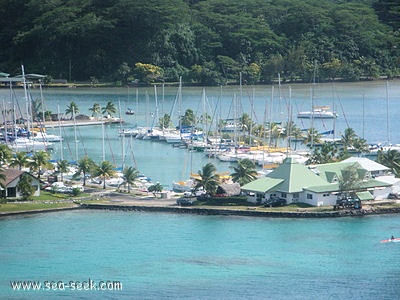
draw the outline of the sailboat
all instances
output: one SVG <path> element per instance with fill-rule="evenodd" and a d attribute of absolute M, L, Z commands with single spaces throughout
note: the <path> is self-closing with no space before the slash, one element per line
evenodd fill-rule
<path fill-rule="evenodd" d="M 32 137 L 33 135 L 33 131 L 31 131 L 31 125 L 32 111 L 31 102 L 30 98 L 28 94 L 27 87 L 26 78 L 24 70 L 24 66 L 22 64 L 22 79 L 24 90 L 26 105 L 26 115 L 27 123 L 26 136 L 20 136 L 16 135 L 15 138 L 9 145 L 10 148 L 15 151 L 24 151 L 28 152 L 45 150 L 44 151 L 52 148 L 52 143 L 50 143 L 46 140 L 36 140 Z"/>

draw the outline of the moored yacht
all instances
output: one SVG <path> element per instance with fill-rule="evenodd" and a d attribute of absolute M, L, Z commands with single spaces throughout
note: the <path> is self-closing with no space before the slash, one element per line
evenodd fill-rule
<path fill-rule="evenodd" d="M 313 106 L 313 107 L 312 111 L 307 111 L 299 112 L 297 116 L 299 118 L 303 118 L 312 119 L 310 118 L 319 119 L 333 119 L 338 117 L 337 113 L 329 110 L 331 108 L 328 106 Z"/>

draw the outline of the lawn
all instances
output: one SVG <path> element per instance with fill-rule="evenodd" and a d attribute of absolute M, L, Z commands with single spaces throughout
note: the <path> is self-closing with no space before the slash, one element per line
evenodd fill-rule
<path fill-rule="evenodd" d="M 3 212 L 29 211 L 48 209 L 68 208 L 76 206 L 77 205 L 71 202 L 53 202 L 49 203 L 43 202 L 32 201 L 30 202 L 25 202 L 15 203 L 17 202 L 12 203 L 0 204 L 0 213 Z"/>
<path fill-rule="evenodd" d="M 54 194 L 50 192 L 46 191 L 42 191 L 40 196 L 32 198 L 34 199 L 31 201 L 0 203 L 0 212 L 32 211 L 37 210 L 49 209 L 68 208 L 76 206 L 73 202 L 74 198 L 79 198 L 89 196 L 89 194 L 80 194 L 79 196 L 75 197 L 65 194 Z"/>

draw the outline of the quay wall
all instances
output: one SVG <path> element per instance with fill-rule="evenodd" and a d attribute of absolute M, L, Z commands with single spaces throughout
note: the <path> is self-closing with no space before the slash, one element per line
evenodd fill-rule
<path fill-rule="evenodd" d="M 382 214 L 391 214 L 400 213 L 400 208 L 375 208 L 372 210 L 346 210 L 323 212 L 312 212 L 298 211 L 294 212 L 272 211 L 259 211 L 252 209 L 243 210 L 231 209 L 215 209 L 195 207 L 165 206 L 154 206 L 120 205 L 94 204 L 81 204 L 81 207 L 85 209 L 96 209 L 113 210 L 132 211 L 155 212 L 161 212 L 180 213 L 204 215 L 215 215 L 238 216 L 270 217 L 289 218 L 326 218 L 339 217 L 360 216 Z"/>

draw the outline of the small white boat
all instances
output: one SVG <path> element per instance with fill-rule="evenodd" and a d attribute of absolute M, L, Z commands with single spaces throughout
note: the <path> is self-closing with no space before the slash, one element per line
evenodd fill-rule
<path fill-rule="evenodd" d="M 62 141 L 62 137 L 58 136 L 59 135 L 48 134 L 44 132 L 40 133 L 39 133 L 34 137 L 33 138 L 34 141 L 45 142 L 58 142 Z"/>
<path fill-rule="evenodd" d="M 9 145 L 12 150 L 17 151 L 28 151 L 26 152 L 35 151 L 46 150 L 52 148 L 52 143 L 49 143 L 40 141 L 36 141 L 32 139 L 19 137 L 21 138 L 16 139 Z"/>
<path fill-rule="evenodd" d="M 127 109 L 125 113 L 127 115 L 134 115 L 135 114 L 133 110 L 134 109 L 128 108 Z"/>
<path fill-rule="evenodd" d="M 309 111 L 299 112 L 297 116 L 299 118 L 303 118 L 312 119 L 310 118 L 319 119 L 333 119 L 338 117 L 338 114 L 329 110 L 331 108 L 328 106 L 313 106 L 313 107 L 312 111 Z"/>

